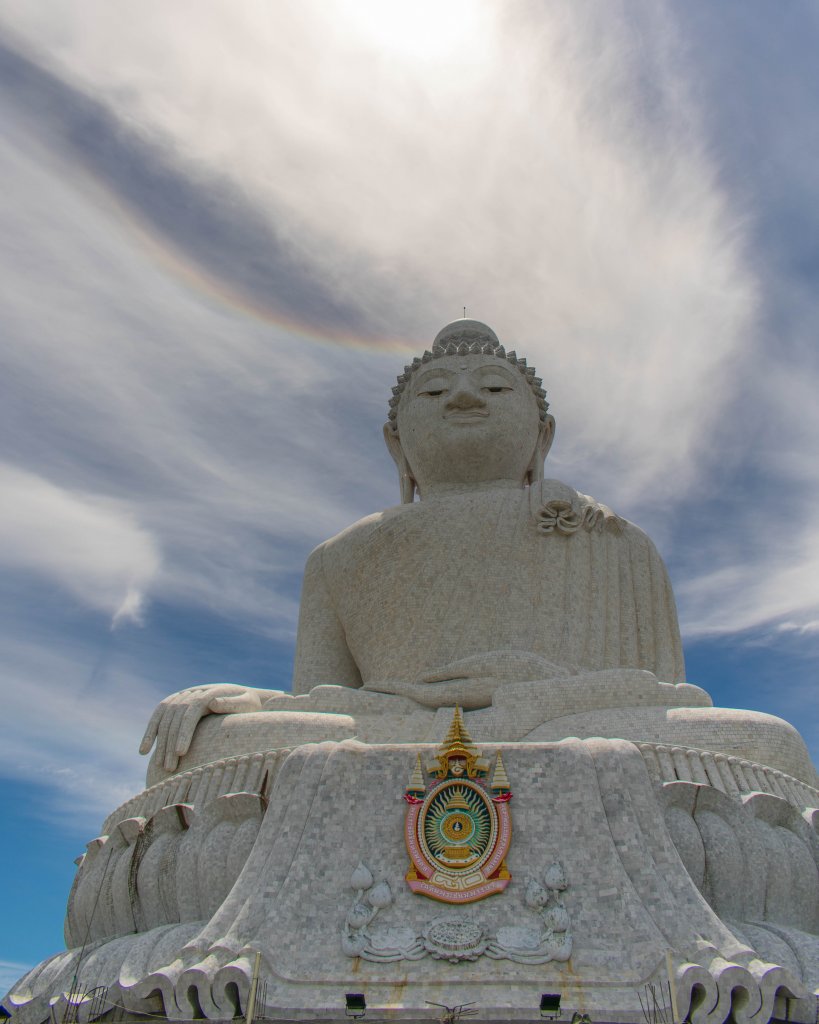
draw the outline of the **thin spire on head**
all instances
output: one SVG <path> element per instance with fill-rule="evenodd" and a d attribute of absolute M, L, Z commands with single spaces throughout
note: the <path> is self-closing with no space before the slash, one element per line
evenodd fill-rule
<path fill-rule="evenodd" d="M 422 365 L 438 358 L 455 355 L 486 355 L 505 360 L 518 369 L 525 378 L 537 401 L 540 420 L 547 421 L 549 404 L 540 378 L 536 376 L 534 367 L 528 367 L 525 358 L 519 358 L 514 350 L 507 352 L 494 331 L 484 323 L 465 316 L 444 326 L 437 334 L 430 349 L 404 367 L 403 373 L 398 376 L 389 401 L 389 424 L 394 432 L 397 427 L 397 412 L 401 397 L 412 374 Z"/>

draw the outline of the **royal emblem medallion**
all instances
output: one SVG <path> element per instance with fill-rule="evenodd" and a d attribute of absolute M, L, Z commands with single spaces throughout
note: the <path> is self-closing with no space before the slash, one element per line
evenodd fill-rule
<path fill-rule="evenodd" d="M 512 829 L 509 805 L 512 795 L 500 752 L 497 756 L 491 781 L 487 787 L 489 767 L 466 730 L 460 709 L 456 707 L 450 728 L 435 760 L 426 767 L 431 780 L 427 785 L 419 753 L 404 796 L 408 806 L 405 821 L 405 839 L 411 863 L 406 879 L 412 891 L 443 902 L 459 904 L 476 901 L 505 889 L 511 879 L 504 860 L 511 844 Z"/>

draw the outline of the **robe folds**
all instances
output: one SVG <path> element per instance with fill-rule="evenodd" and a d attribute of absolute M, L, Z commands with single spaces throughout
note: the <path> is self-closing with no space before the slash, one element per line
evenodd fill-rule
<path fill-rule="evenodd" d="M 557 481 L 547 480 L 526 489 L 493 488 L 430 498 L 367 517 L 318 547 L 311 555 L 305 571 L 294 678 L 294 694 L 325 682 L 378 689 L 383 681 L 417 679 L 462 659 L 501 651 L 535 655 L 571 670 L 644 668 L 670 684 L 684 681 L 684 667 L 675 602 L 665 566 L 650 539 L 637 527 L 615 515 L 611 510 Z"/>

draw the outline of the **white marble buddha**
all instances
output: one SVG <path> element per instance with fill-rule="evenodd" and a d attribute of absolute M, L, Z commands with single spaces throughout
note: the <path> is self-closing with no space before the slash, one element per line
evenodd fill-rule
<path fill-rule="evenodd" d="M 670 743 L 734 754 L 775 767 L 815 784 L 817 778 L 799 734 L 785 722 L 767 715 L 713 708 L 707 693 L 686 683 L 674 598 L 664 565 L 647 535 L 603 506 L 559 482 L 543 479 L 543 466 L 555 429 L 539 378 L 485 324 L 464 318 L 442 328 L 429 351 L 406 368 L 394 389 L 384 438 L 399 469 L 402 505 L 365 518 L 319 546 L 308 558 L 303 586 L 292 694 L 227 685 L 194 687 L 163 700 L 150 721 L 141 749 L 146 753 L 157 739 L 148 781 L 228 755 L 319 740 L 355 737 L 365 742 L 427 741 L 439 734 L 438 708 L 465 707 L 471 733 L 478 739 L 535 741 L 594 735 Z"/>

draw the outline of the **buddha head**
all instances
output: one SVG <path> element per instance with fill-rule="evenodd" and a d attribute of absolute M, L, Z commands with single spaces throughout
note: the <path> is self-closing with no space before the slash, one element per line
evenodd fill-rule
<path fill-rule="evenodd" d="M 436 336 L 432 348 L 405 367 L 394 388 L 383 436 L 399 470 L 402 502 L 411 503 L 417 490 L 422 499 L 429 494 L 491 485 L 522 488 L 543 478 L 543 463 L 553 440 L 554 424 L 539 377 L 515 352 L 506 352 L 492 329 L 479 321 L 463 318 L 446 325 Z"/>

